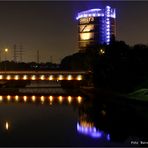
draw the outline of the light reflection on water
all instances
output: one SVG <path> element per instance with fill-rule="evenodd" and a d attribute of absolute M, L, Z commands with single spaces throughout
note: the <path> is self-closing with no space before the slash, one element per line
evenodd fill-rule
<path fill-rule="evenodd" d="M 7 120 L 5 123 L 5 129 L 8 130 L 9 130 L 10 124 Z"/>
<path fill-rule="evenodd" d="M 103 136 L 106 140 L 110 141 L 110 134 L 107 134 L 102 131 L 98 129 L 94 126 L 86 126 L 86 124 L 84 125 L 83 123 L 83 125 L 79 123 L 77 123 L 77 130 L 78 132 L 91 137 L 94 138 L 103 138 Z"/>
<path fill-rule="evenodd" d="M 79 95 L 75 96 L 65 95 L 20 95 L 18 94 L 14 95 L 0 95 L 0 114 L 1 120 L 4 124 L 3 128 L 7 131 L 5 136 L 10 135 L 15 138 L 20 138 L 21 144 L 21 136 L 29 141 L 20 146 L 28 146 L 30 142 L 29 139 L 32 138 L 32 146 L 42 146 L 44 139 L 49 138 L 54 141 L 46 141 L 44 146 L 57 146 L 58 141 L 60 146 L 100 146 L 100 142 L 104 139 L 102 146 L 108 144 L 112 145 L 112 141 L 117 140 L 121 136 L 122 141 L 120 146 L 122 146 L 130 134 L 136 135 L 132 132 L 138 127 L 135 124 L 133 128 L 129 133 L 128 131 L 133 123 L 139 119 L 137 115 L 137 120 L 134 118 L 135 114 L 134 110 L 130 111 L 130 109 L 123 106 L 111 104 L 105 104 L 100 102 L 94 101 Z M 40 143 L 36 140 L 38 136 L 42 136 Z M 67 143 L 66 139 L 69 134 L 69 139 L 74 140 Z M 16 142 L 13 141 L 14 139 L 12 138 L 12 142 L 9 146 L 13 143 L 13 146 L 16 146 Z M 141 122 L 148 123 L 147 121 L 142 119 Z M 4 111 L 7 112 L 4 118 Z M 127 124 L 128 119 L 131 123 Z M 37 113 L 36 109 L 40 109 Z M 80 141 L 77 143 L 72 141 Z M 46 105 L 40 105 L 44 103 Z M 122 133 L 124 136 L 126 137 L 122 137 Z M 92 141 L 96 139 L 98 141 Z M 4 147 L 6 144 L 4 142 Z M 16 112 L 12 111 L 16 110 Z M 38 106 L 35 105 L 38 104 Z"/>
<path fill-rule="evenodd" d="M 49 103 L 53 102 L 51 103 L 55 102 L 59 102 L 61 104 L 63 102 L 65 103 L 66 102 L 70 104 L 73 102 L 76 103 L 81 104 L 83 99 L 83 97 L 81 96 L 58 96 L 44 95 L 46 96 L 40 95 L 42 96 L 36 95 L 32 95 L 28 96 L 24 95 L 12 95 L 2 96 L 1 94 L 0 98 L 0 102 L 25 102 L 23 103 L 28 102 L 42 102 L 40 103 L 49 102 Z"/>

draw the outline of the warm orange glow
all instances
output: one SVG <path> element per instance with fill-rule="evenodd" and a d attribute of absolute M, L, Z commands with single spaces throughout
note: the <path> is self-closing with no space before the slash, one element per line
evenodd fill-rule
<path fill-rule="evenodd" d="M 43 96 L 41 96 L 41 102 L 43 103 L 45 101 L 45 97 Z"/>
<path fill-rule="evenodd" d="M 88 40 L 94 37 L 92 36 L 95 34 L 91 33 L 80 33 L 80 39 L 83 40 Z"/>
<path fill-rule="evenodd" d="M 10 126 L 8 122 L 6 121 L 5 125 L 5 129 L 8 130 L 9 130 L 9 126 Z"/>
<path fill-rule="evenodd" d="M 58 80 L 63 80 L 63 75 L 59 75 Z"/>
<path fill-rule="evenodd" d="M 61 96 L 58 97 L 60 103 L 62 103 L 63 99 L 63 97 Z"/>
<path fill-rule="evenodd" d="M 4 51 L 7 52 L 8 52 L 8 48 L 5 48 Z"/>
<path fill-rule="evenodd" d="M 53 80 L 53 75 L 50 75 L 49 78 L 49 80 Z"/>
<path fill-rule="evenodd" d="M 53 96 L 49 96 L 50 103 L 51 102 L 53 101 Z"/>
<path fill-rule="evenodd" d="M 18 101 L 19 97 L 20 96 L 15 96 L 15 100 Z"/>
<path fill-rule="evenodd" d="M 68 75 L 67 79 L 70 80 L 72 80 L 72 75 Z"/>
<path fill-rule="evenodd" d="M 0 80 L 4 79 L 3 78 L 3 75 L 0 75 Z"/>
<path fill-rule="evenodd" d="M 0 96 L 0 101 L 4 100 L 3 99 L 3 96 Z"/>
<path fill-rule="evenodd" d="M 81 103 L 82 102 L 82 98 L 83 97 L 79 96 L 77 98 L 78 103 Z"/>
<path fill-rule="evenodd" d="M 12 79 L 11 78 L 11 76 L 9 75 L 5 78 L 8 80 Z"/>
<path fill-rule="evenodd" d="M 43 76 L 42 74 L 40 77 L 41 80 L 44 80 L 45 78 L 44 74 Z"/>
<path fill-rule="evenodd" d="M 27 80 L 27 75 L 24 75 L 23 78 L 23 80 Z"/>
<path fill-rule="evenodd" d="M 24 103 L 25 102 L 27 101 L 27 96 L 23 96 Z"/>
<path fill-rule="evenodd" d="M 10 102 L 11 97 L 9 94 L 7 97 L 8 102 L 9 100 Z"/>
<path fill-rule="evenodd" d="M 17 80 L 19 79 L 19 76 L 17 75 L 16 74 L 14 79 Z"/>
<path fill-rule="evenodd" d="M 105 49 L 100 49 L 99 54 L 101 55 L 105 54 Z"/>
<path fill-rule="evenodd" d="M 36 98 L 35 96 L 32 96 L 32 101 L 35 102 Z"/>
<path fill-rule="evenodd" d="M 77 80 L 82 80 L 82 75 L 78 75 L 77 78 Z"/>
<path fill-rule="evenodd" d="M 68 96 L 68 102 L 71 103 L 72 101 L 72 97 L 70 96 Z"/>
<path fill-rule="evenodd" d="M 80 125 L 84 127 L 93 127 L 94 125 L 94 123 L 92 122 L 84 121 L 80 121 Z"/>
<path fill-rule="evenodd" d="M 94 17 L 88 17 L 90 18 L 87 17 L 83 17 L 85 18 L 80 18 L 80 24 L 86 24 L 90 23 L 90 19 L 92 21 L 94 21 Z"/>
<path fill-rule="evenodd" d="M 36 78 L 36 76 L 34 75 L 32 75 L 31 80 L 35 80 Z"/>

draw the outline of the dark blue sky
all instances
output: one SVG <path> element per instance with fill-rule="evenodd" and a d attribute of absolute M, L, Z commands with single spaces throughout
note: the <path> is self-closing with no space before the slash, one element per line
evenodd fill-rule
<path fill-rule="evenodd" d="M 148 1 L 139 2 L 141 1 L 129 2 L 130 1 L 118 2 L 103 2 L 97 1 L 93 2 L 87 1 L 80 2 L 80 1 L 59 1 L 29 2 L 31 1 L 19 2 L 20 1 L 14 2 L 0 2 L 0 49 L 2 50 L 6 47 L 10 49 L 6 59 L 13 60 L 13 45 L 16 44 L 18 45 L 22 44 L 24 49 L 23 61 L 27 62 L 30 61 L 36 61 L 36 54 L 38 49 L 40 52 L 40 61 L 46 62 L 50 61 L 50 57 L 52 56 L 53 62 L 59 62 L 63 57 L 78 51 L 77 43 L 77 22 L 75 19 L 77 12 L 89 9 L 96 8 L 101 8 L 107 5 L 116 8 L 117 14 L 117 39 L 122 40 L 131 45 L 139 43 L 148 44 L 148 9 Z M 4 59 L 4 55 L 2 51 L 2 61 Z"/>

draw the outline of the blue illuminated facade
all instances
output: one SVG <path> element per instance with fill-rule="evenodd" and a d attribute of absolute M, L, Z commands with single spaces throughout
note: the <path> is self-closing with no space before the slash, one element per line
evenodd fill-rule
<path fill-rule="evenodd" d="M 77 17 L 75 18 L 78 20 L 78 24 L 79 42 L 79 47 L 83 49 L 91 45 L 98 44 L 109 44 L 116 35 L 116 13 L 115 9 L 114 9 L 109 6 L 107 6 L 103 9 L 92 9 L 78 13 Z"/>

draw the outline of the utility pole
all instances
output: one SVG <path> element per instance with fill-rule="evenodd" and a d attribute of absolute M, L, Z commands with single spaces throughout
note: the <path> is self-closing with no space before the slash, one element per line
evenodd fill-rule
<path fill-rule="evenodd" d="M 37 62 L 39 65 L 40 59 L 39 50 L 37 50 Z"/>
<path fill-rule="evenodd" d="M 14 54 L 13 59 L 14 57 L 14 62 L 17 62 L 17 54 L 16 47 L 16 43 L 13 48 L 14 48 Z"/>
<path fill-rule="evenodd" d="M 20 62 L 22 62 L 23 58 L 23 47 L 24 46 L 20 45 L 20 51 L 19 49 L 20 57 Z"/>
<path fill-rule="evenodd" d="M 14 48 L 14 55 L 13 59 L 14 57 L 14 62 L 18 62 L 20 60 L 21 63 L 23 60 L 23 46 L 21 44 L 18 50 L 17 47 L 17 45 L 15 44 L 13 48 Z M 18 58 L 19 56 L 19 60 Z"/>

